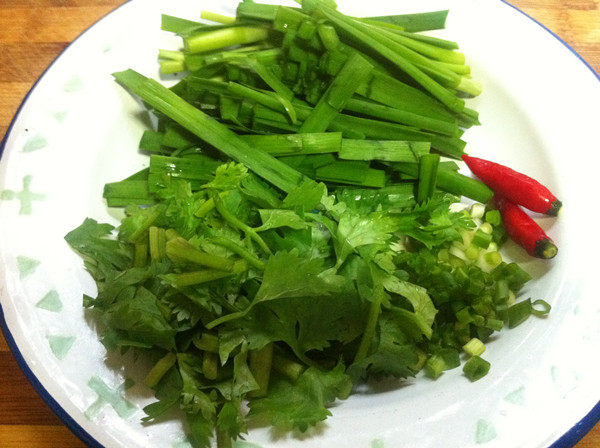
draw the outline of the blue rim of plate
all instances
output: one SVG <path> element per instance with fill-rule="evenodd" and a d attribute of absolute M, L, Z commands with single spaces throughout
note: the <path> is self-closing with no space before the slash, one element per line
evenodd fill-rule
<path fill-rule="evenodd" d="M 106 448 L 95 439 L 70 415 L 59 404 L 44 387 L 29 367 L 18 347 L 7 325 L 1 303 L 0 304 L 0 326 L 10 349 L 19 366 L 32 386 L 50 408 L 65 425 L 83 442 L 91 448 Z M 600 400 L 583 418 L 548 448 L 573 448 L 600 420 Z M 68 45 L 64 48 L 43 72 L 24 97 L 13 118 L 0 145 L 0 159 L 2 156 L 9 136 L 22 108 L 37 85 L 54 64 L 70 46 L 98 23 L 132 1 L 128 0 L 99 19 L 87 28 Z M 582 56 L 560 37 L 538 21 L 506 0 L 499 0 L 503 3 L 517 11 L 535 23 L 550 34 L 562 44 L 586 66 L 600 82 L 600 76 Z"/>

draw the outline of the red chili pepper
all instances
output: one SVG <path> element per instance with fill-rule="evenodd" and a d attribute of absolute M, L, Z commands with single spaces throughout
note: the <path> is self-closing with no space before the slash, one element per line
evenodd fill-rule
<path fill-rule="evenodd" d="M 551 216 L 556 216 L 561 208 L 562 204 L 547 188 L 534 179 L 521 173 L 515 171 L 505 166 L 482 159 L 463 155 L 462 158 L 475 175 L 496 193 L 500 194 L 516 204 L 520 205 L 534 212 L 547 214 Z"/>
<path fill-rule="evenodd" d="M 544 259 L 549 259 L 554 257 L 558 251 L 557 247 L 538 224 L 517 205 L 505 198 L 496 194 L 494 200 L 502 216 L 503 222 L 506 230 L 511 239 L 523 247 L 530 255 Z"/>

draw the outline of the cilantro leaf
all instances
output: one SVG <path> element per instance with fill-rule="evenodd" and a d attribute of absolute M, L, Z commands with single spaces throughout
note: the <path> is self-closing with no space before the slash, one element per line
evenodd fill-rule
<path fill-rule="evenodd" d="M 130 266 L 132 259 L 132 250 L 113 238 L 109 238 L 115 227 L 109 224 L 101 224 L 92 219 L 87 218 L 79 227 L 66 234 L 65 239 L 69 245 L 83 256 L 86 269 L 97 281 L 102 281 L 108 276 L 113 275 L 113 271 L 125 269 Z"/>
<path fill-rule="evenodd" d="M 243 165 L 235 162 L 231 162 L 219 166 L 216 170 L 214 179 L 210 182 L 202 186 L 202 188 L 208 188 L 223 191 L 232 190 L 237 188 L 247 175 L 248 169 Z"/>
<path fill-rule="evenodd" d="M 283 207 L 292 210 L 301 215 L 316 209 L 327 190 L 325 185 L 322 183 L 317 183 L 313 181 L 306 180 L 290 191 L 283 201 Z"/>
<path fill-rule="evenodd" d="M 326 296 L 340 291 L 344 283 L 343 278 L 325 270 L 323 259 L 300 258 L 296 249 L 289 252 L 281 251 L 270 257 L 266 265 L 261 286 L 253 300 L 254 304 L 282 298 L 317 296 Z"/>
<path fill-rule="evenodd" d="M 242 433 L 247 433 L 247 428 L 245 419 L 241 411 L 241 399 L 233 399 L 224 403 L 217 417 L 217 428 L 235 439 Z"/>
<path fill-rule="evenodd" d="M 157 385 L 155 391 L 155 397 L 158 401 L 150 404 L 143 408 L 143 409 L 147 416 L 141 419 L 143 422 L 150 422 L 156 420 L 178 403 L 179 401 L 183 386 L 182 378 L 177 367 L 174 366 L 163 376 Z"/>
<path fill-rule="evenodd" d="M 124 333 L 129 340 L 158 346 L 168 350 L 175 348 L 175 341 L 174 337 L 176 332 L 166 320 L 161 311 L 157 298 L 150 291 L 140 286 L 131 300 L 125 301 L 119 301 L 107 309 L 103 316 L 104 321 L 108 327 L 118 330 Z"/>
<path fill-rule="evenodd" d="M 270 386 L 269 395 L 264 398 L 250 401 L 250 415 L 267 421 L 274 426 L 285 428 L 294 427 L 304 431 L 327 418 L 331 414 L 326 406 L 332 403 L 336 398 L 345 399 L 349 394 L 352 387 L 351 379 L 345 372 L 344 364 L 340 363 L 331 371 L 324 371 L 311 367 L 302 374 L 295 383 L 279 378 L 275 379 Z"/>
<path fill-rule="evenodd" d="M 308 225 L 304 220 L 293 211 L 289 210 L 273 209 L 258 209 L 263 224 L 255 230 L 258 231 L 263 231 L 276 228 L 287 227 L 294 229 L 305 229 Z"/>
<path fill-rule="evenodd" d="M 403 326 L 397 321 L 384 313 L 379 319 L 379 340 L 375 349 L 371 354 L 359 362 L 354 364 L 350 367 L 350 371 L 355 378 L 365 378 L 367 374 L 386 376 L 390 375 L 399 378 L 404 378 L 415 375 L 412 366 L 416 365 L 418 361 L 417 347 L 409 341 L 403 330 Z"/>
<path fill-rule="evenodd" d="M 432 333 L 431 327 L 434 321 L 437 311 L 425 288 L 416 285 L 409 282 L 403 281 L 392 275 L 386 275 L 383 280 L 384 288 L 390 292 L 403 296 L 409 301 L 413 308 L 416 318 L 419 322 L 419 326 L 427 337 L 430 338 Z"/>
<path fill-rule="evenodd" d="M 181 408 L 186 412 L 190 414 L 196 414 L 200 413 L 207 421 L 213 421 L 216 414 L 216 408 L 214 403 L 208 395 L 201 390 L 204 385 L 200 380 L 202 372 L 202 363 L 200 358 L 189 353 L 179 353 L 177 359 L 180 373 L 182 378 L 183 386 L 181 392 Z"/>

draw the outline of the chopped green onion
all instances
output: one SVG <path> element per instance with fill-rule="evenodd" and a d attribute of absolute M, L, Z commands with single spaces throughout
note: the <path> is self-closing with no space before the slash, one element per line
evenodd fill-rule
<path fill-rule="evenodd" d="M 473 319 L 467 307 L 464 308 L 456 312 L 455 315 L 459 323 L 467 324 L 473 322 Z"/>
<path fill-rule="evenodd" d="M 158 58 L 163 60 L 180 61 L 184 61 L 185 59 L 185 55 L 183 52 L 179 51 L 160 49 L 159 48 Z"/>
<path fill-rule="evenodd" d="M 486 327 L 495 331 L 501 331 L 504 326 L 504 321 L 502 320 L 490 318 L 486 321 L 485 325 Z"/>
<path fill-rule="evenodd" d="M 509 297 L 510 292 L 507 281 L 503 279 L 499 279 L 496 283 L 496 287 L 494 297 L 494 303 L 501 303 L 505 302 Z"/>
<path fill-rule="evenodd" d="M 480 246 L 476 245 L 477 244 L 472 244 L 466 248 L 464 252 L 466 257 L 471 260 L 476 260 L 479 258 L 480 250 L 481 252 Z"/>
<path fill-rule="evenodd" d="M 493 231 L 493 227 L 492 226 L 489 222 L 484 222 L 479 228 L 480 231 L 486 234 L 487 234 L 491 235 Z"/>
<path fill-rule="evenodd" d="M 546 317 L 551 310 L 551 306 L 545 301 L 541 299 L 537 299 L 539 300 L 535 300 L 532 304 L 532 314 L 533 314 L 538 317 Z M 537 309 L 535 308 L 536 306 L 541 307 L 541 309 Z"/>
<path fill-rule="evenodd" d="M 509 307 L 508 312 L 508 322 L 509 328 L 513 328 L 519 325 L 525 321 L 533 312 L 532 304 L 530 299 L 526 299 Z"/>
<path fill-rule="evenodd" d="M 492 241 L 492 235 L 482 230 L 481 226 L 473 235 L 472 243 L 476 246 L 483 249 L 487 249 Z"/>
<path fill-rule="evenodd" d="M 502 258 L 501 254 L 497 251 L 491 251 L 493 252 L 489 252 L 485 253 L 484 258 L 487 264 L 492 267 L 496 267 L 502 263 Z"/>
<path fill-rule="evenodd" d="M 499 211 L 497 210 L 491 210 L 485 213 L 485 220 L 493 226 L 497 226 L 501 224 L 501 216 Z"/>
<path fill-rule="evenodd" d="M 473 219 L 481 219 L 484 215 L 485 209 L 485 205 L 478 203 L 476 203 L 471 206 L 470 214 Z"/>
<path fill-rule="evenodd" d="M 483 359 L 478 356 L 473 356 L 467 361 L 463 367 L 463 371 L 465 375 L 470 380 L 474 382 L 482 378 L 487 375 L 490 369 L 490 363 Z"/>
<path fill-rule="evenodd" d="M 446 368 L 446 367 L 443 357 L 436 355 L 432 355 L 426 362 L 424 367 L 426 375 L 431 378 L 434 379 L 438 379 Z"/>
<path fill-rule="evenodd" d="M 463 349 L 468 355 L 473 356 L 479 356 L 485 352 L 486 348 L 484 344 L 480 340 L 476 338 L 471 338 L 464 346 L 463 344 Z"/>

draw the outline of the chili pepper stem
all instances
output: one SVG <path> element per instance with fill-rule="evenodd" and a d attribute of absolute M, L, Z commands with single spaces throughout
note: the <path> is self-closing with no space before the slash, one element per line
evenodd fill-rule
<path fill-rule="evenodd" d="M 551 206 L 546 212 L 546 214 L 553 217 L 558 216 L 559 212 L 560 211 L 562 207 L 562 203 L 560 200 L 556 199 L 557 200 L 552 201 Z"/>
<path fill-rule="evenodd" d="M 544 239 L 537 241 L 534 250 L 534 255 L 539 258 L 546 259 L 550 259 L 556 256 L 558 252 L 558 247 L 549 239 Z"/>

